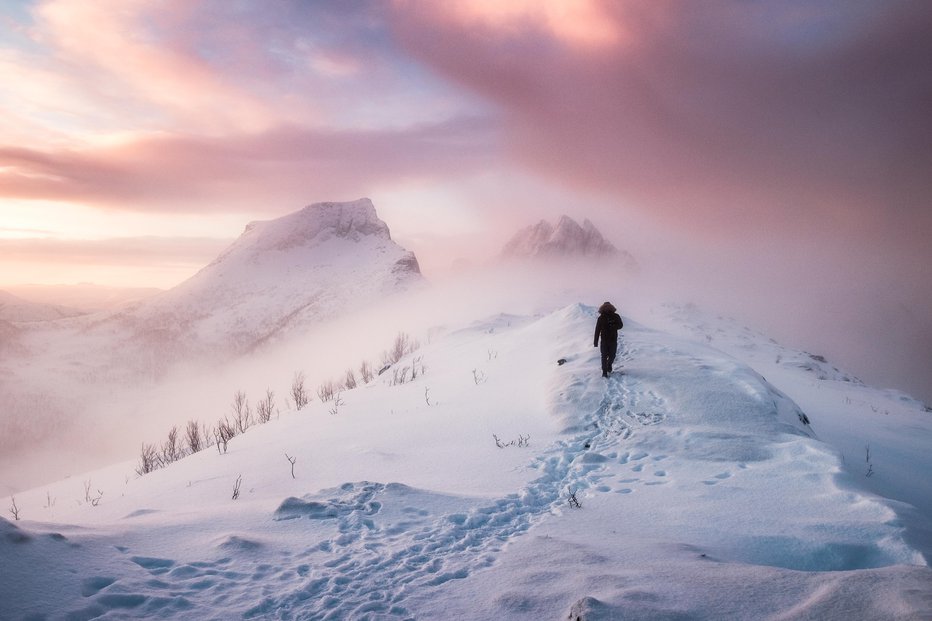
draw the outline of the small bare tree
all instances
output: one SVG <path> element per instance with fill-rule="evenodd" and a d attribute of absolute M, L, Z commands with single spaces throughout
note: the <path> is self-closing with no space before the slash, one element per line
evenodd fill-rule
<path fill-rule="evenodd" d="M 135 470 L 137 474 L 141 476 L 149 473 L 162 466 L 161 465 L 159 453 L 154 444 L 143 443 L 141 448 L 140 459 L 140 463 Z"/>
<path fill-rule="evenodd" d="M 226 453 L 227 451 L 229 440 L 237 435 L 237 427 L 228 418 L 224 417 L 223 419 L 218 420 L 217 426 L 215 430 L 215 436 L 218 452 Z"/>
<path fill-rule="evenodd" d="M 291 474 L 293 479 L 296 479 L 295 475 L 294 468 L 296 461 L 296 457 L 289 456 L 287 453 L 285 453 L 286 459 L 290 462 L 291 466 Z"/>
<path fill-rule="evenodd" d="M 13 517 L 15 521 L 19 521 L 20 517 L 20 510 L 16 503 L 15 497 L 11 497 L 11 503 L 10 512 Z"/>
<path fill-rule="evenodd" d="M 405 366 L 400 368 L 396 367 L 392 369 L 392 377 L 390 385 L 394 386 L 395 385 L 404 384 L 408 380 L 408 376 L 411 370 L 411 366 Z"/>
<path fill-rule="evenodd" d="M 207 448 L 212 445 L 212 439 L 214 435 L 213 430 L 205 423 L 201 423 L 201 436 L 203 443 L 203 448 Z"/>
<path fill-rule="evenodd" d="M 201 428 L 196 420 L 189 420 L 186 426 L 186 434 L 185 439 L 187 443 L 188 449 L 191 454 L 199 452 L 204 446 L 204 438 L 201 432 Z"/>
<path fill-rule="evenodd" d="M 405 332 L 399 332 L 396 336 L 391 348 L 383 352 L 382 357 L 383 365 L 391 365 L 396 363 L 407 354 L 417 350 L 421 346 L 418 342 Z"/>
<path fill-rule="evenodd" d="M 182 448 L 178 439 L 178 430 L 177 426 L 173 426 L 169 433 L 165 442 L 162 447 L 161 454 L 161 460 L 164 465 L 166 465 L 178 460 L 183 456 Z"/>
<path fill-rule="evenodd" d="M 309 401 L 309 397 L 305 388 L 305 377 L 303 372 L 295 372 L 292 383 L 291 390 L 291 396 L 295 403 L 296 410 L 301 410 Z"/>
<path fill-rule="evenodd" d="M 359 368 L 360 379 L 364 384 L 368 384 L 374 378 L 375 372 L 370 362 L 366 361 L 363 361 Z"/>
<path fill-rule="evenodd" d="M 234 395 L 234 399 L 231 407 L 233 415 L 233 420 L 239 433 L 245 432 L 252 424 L 252 413 L 245 392 L 241 391 L 237 391 Z"/>
<path fill-rule="evenodd" d="M 346 390 L 351 390 L 357 387 L 357 382 L 355 374 L 352 369 L 347 369 L 344 379 L 343 384 Z"/>
<path fill-rule="evenodd" d="M 275 406 L 274 405 L 274 392 L 270 389 L 267 388 L 265 397 L 257 403 L 256 407 L 257 411 L 257 418 L 259 423 L 267 423 L 270 419 Z"/>
<path fill-rule="evenodd" d="M 338 391 L 338 387 L 334 381 L 328 380 L 320 385 L 317 390 L 317 395 L 322 402 L 326 402 L 332 400 Z"/>
<path fill-rule="evenodd" d="M 423 361 L 423 356 L 419 356 L 412 359 L 411 372 L 411 381 L 414 381 L 417 377 L 425 372 L 426 368 L 423 364 L 422 359 Z"/>

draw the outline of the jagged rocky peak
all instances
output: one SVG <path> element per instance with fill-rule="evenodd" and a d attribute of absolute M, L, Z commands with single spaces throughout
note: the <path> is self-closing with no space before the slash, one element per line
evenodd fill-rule
<path fill-rule="evenodd" d="M 606 240 L 594 225 L 586 218 L 581 225 L 569 216 L 562 215 L 555 225 L 543 220 L 518 232 L 503 248 L 502 255 L 508 258 L 559 257 L 600 257 L 618 254 L 618 250 Z"/>

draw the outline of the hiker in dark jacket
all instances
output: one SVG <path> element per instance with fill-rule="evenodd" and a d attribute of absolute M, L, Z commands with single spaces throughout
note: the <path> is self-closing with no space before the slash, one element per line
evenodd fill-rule
<path fill-rule="evenodd" d="M 612 365 L 616 357 L 617 349 L 618 330 L 624 326 L 621 317 L 617 314 L 616 309 L 611 303 L 606 301 L 598 308 L 599 316 L 595 327 L 594 346 L 599 346 L 601 338 L 601 354 L 602 376 L 608 378 L 612 370 Z"/>

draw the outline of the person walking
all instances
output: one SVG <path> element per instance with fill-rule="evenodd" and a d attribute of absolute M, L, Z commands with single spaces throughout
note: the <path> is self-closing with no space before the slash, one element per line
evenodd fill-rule
<path fill-rule="evenodd" d="M 594 346 L 600 346 L 601 356 L 602 376 L 608 378 L 612 371 L 612 367 L 617 352 L 618 332 L 623 326 L 623 322 L 615 307 L 610 302 L 606 301 L 598 308 L 599 316 L 595 327 Z"/>

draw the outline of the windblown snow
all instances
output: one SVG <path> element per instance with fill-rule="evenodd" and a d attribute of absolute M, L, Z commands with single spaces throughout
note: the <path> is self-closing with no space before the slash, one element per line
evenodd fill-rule
<path fill-rule="evenodd" d="M 317 203 L 275 220 L 249 223 L 239 239 L 210 264 L 184 283 L 120 315 L 120 319 L 135 327 L 138 332 L 158 332 L 160 338 L 172 337 L 176 341 L 228 346 L 235 352 L 249 351 L 293 329 L 329 319 L 358 305 L 363 305 L 420 283 L 422 279 L 416 257 L 392 241 L 388 227 L 378 216 L 370 200 L 366 198 L 346 203 Z"/>
<path fill-rule="evenodd" d="M 822 379 L 796 362 L 806 358 L 773 360 L 766 339 L 744 333 L 689 333 L 676 311 L 651 328 L 626 315 L 614 375 L 600 378 L 598 352 L 590 344 L 595 308 L 575 303 L 540 315 L 499 315 L 434 331 L 430 341 L 369 383 L 296 411 L 287 411 L 231 440 L 226 454 L 213 446 L 142 477 L 132 474 L 134 463 L 120 464 L 15 496 L 21 521 L 0 520 L 0 618 L 305 619 L 920 619 L 932 616 L 932 574 L 922 554 L 930 552 L 929 539 L 917 540 L 897 512 L 905 506 L 864 489 L 850 476 L 857 456 L 824 441 L 841 427 L 830 420 L 849 387 L 888 411 L 883 421 L 861 413 L 850 420 L 871 430 L 909 420 L 917 443 L 932 438 L 932 423 L 919 405 L 837 377 Z M 772 383 L 728 350 L 733 345 L 783 370 Z M 804 411 L 796 399 L 819 390 L 824 385 L 840 400 Z M 907 479 L 930 465 L 926 455 L 899 474 Z M 262 228 L 247 230 L 241 245 L 261 244 Z M 244 255 L 237 268 L 263 270 Z M 876 456 L 878 474 L 885 469 L 883 451 Z"/>

